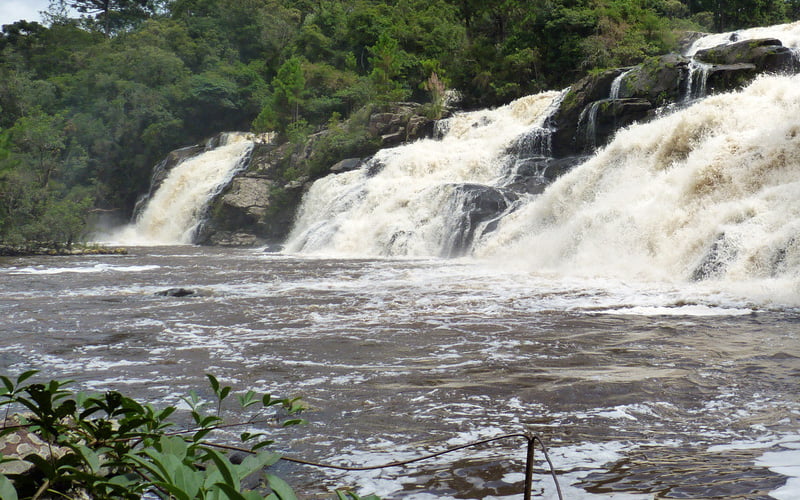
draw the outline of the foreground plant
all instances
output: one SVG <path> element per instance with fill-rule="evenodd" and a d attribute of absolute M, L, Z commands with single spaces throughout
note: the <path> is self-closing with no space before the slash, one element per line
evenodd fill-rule
<path fill-rule="evenodd" d="M 177 411 L 174 405 L 159 410 L 113 391 L 100 395 L 91 395 L 68 388 L 72 381 L 51 381 L 47 383 L 27 383 L 38 371 L 27 371 L 14 380 L 0 375 L 0 406 L 5 406 L 5 424 L 0 432 L 4 442 L 16 442 L 18 450 L 40 449 L 35 453 L 0 457 L 0 496 L 4 500 L 39 499 L 50 498 L 139 499 L 146 494 L 150 498 L 189 500 L 289 500 L 297 498 L 290 486 L 281 478 L 261 471 L 279 460 L 282 456 L 265 448 L 273 442 L 265 432 L 241 432 L 237 446 L 212 441 L 210 437 L 214 431 L 241 425 L 249 428 L 269 421 L 285 427 L 305 422 L 297 416 L 305 409 L 300 399 L 280 399 L 250 391 L 239 395 L 240 414 L 249 415 L 244 423 L 224 424 L 221 414 L 222 404 L 231 394 L 231 387 L 221 385 L 213 375 L 208 375 L 214 401 L 204 401 L 193 391 L 185 398 L 193 424 L 190 430 L 178 430 L 175 422 L 168 420 Z M 248 452 L 243 461 L 228 455 L 230 448 Z M 8 443 L 0 451 L 8 453 Z"/>

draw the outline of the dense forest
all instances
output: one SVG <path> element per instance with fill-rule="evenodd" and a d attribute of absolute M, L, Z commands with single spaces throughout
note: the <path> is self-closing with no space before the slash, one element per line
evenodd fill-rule
<path fill-rule="evenodd" d="M 147 190 L 152 167 L 169 151 L 226 130 L 276 131 L 294 142 L 365 107 L 406 100 L 426 103 L 435 115 L 448 89 L 457 90 L 462 108 L 494 106 L 543 89 L 562 88 L 591 70 L 636 64 L 650 56 L 676 50 L 681 34 L 687 31 L 718 31 L 784 22 L 800 17 L 800 0 L 152 0 L 52 0 L 43 24 L 23 21 L 3 26 L 0 38 L 0 244 L 19 245 L 33 241 L 66 244 L 82 239 L 88 218 L 93 211 L 109 211 L 128 217 L 139 195 Z"/>

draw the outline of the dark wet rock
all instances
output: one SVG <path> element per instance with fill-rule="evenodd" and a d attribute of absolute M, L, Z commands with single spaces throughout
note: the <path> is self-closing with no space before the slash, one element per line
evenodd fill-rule
<path fill-rule="evenodd" d="M 498 218 L 509 209 L 518 198 L 517 194 L 511 191 L 478 184 L 460 184 L 454 186 L 450 199 L 451 208 L 446 213 L 458 214 L 450 222 L 450 226 L 446 232 L 449 236 L 443 247 L 443 257 L 453 257 L 462 255 L 470 249 L 477 230 L 481 224 Z"/>
<path fill-rule="evenodd" d="M 771 38 L 746 40 L 699 51 L 695 54 L 695 58 L 706 63 L 723 66 L 728 65 L 751 64 L 756 72 L 778 72 L 796 69 L 796 54 L 789 48 L 784 46 L 780 40 Z"/>
<path fill-rule="evenodd" d="M 383 148 L 396 146 L 408 142 L 412 142 L 418 139 L 432 137 L 434 133 L 434 120 L 421 115 L 421 105 L 414 103 L 394 103 L 390 111 L 374 113 L 370 115 L 367 127 L 369 135 L 380 138 L 380 144 Z"/>
<path fill-rule="evenodd" d="M 191 289 L 181 288 L 172 288 L 157 292 L 154 294 L 158 296 L 171 297 L 190 297 L 199 295 L 197 291 Z"/>
<path fill-rule="evenodd" d="M 552 155 L 558 158 L 590 153 L 596 148 L 606 144 L 618 129 L 650 117 L 654 108 L 679 99 L 682 83 L 687 73 L 688 60 L 675 54 L 658 58 L 654 58 L 634 68 L 619 68 L 588 76 L 573 85 L 563 100 L 559 109 L 552 117 L 553 132 L 550 136 Z M 618 98 L 610 99 L 612 82 L 623 73 Z"/>
<path fill-rule="evenodd" d="M 550 157 L 539 156 L 513 160 L 514 162 L 510 169 L 510 173 L 501 186 L 518 193 L 539 194 L 553 181 L 577 165 L 584 162 L 589 156 L 574 156 L 558 159 Z"/>
<path fill-rule="evenodd" d="M 737 89 L 745 86 L 755 78 L 759 72 L 755 65 L 750 63 L 737 63 L 739 64 L 720 65 L 716 65 L 709 69 L 708 75 L 706 81 L 706 93 L 709 94 L 729 91 Z"/>
<path fill-rule="evenodd" d="M 654 108 L 653 103 L 643 98 L 621 98 L 596 101 L 588 108 L 587 113 L 579 124 L 577 132 L 579 140 L 585 145 L 584 150 L 588 151 L 602 145 L 607 144 L 618 130 L 634 123 L 646 120 Z"/>
<path fill-rule="evenodd" d="M 688 72 L 689 59 L 677 54 L 668 54 L 663 56 L 650 58 L 635 67 L 622 78 L 619 93 L 619 98 L 633 98 L 644 99 L 650 102 L 654 108 L 662 106 L 671 102 L 677 102 L 681 98 Z"/>
<path fill-rule="evenodd" d="M 724 233 L 717 237 L 692 273 L 691 278 L 696 281 L 707 279 L 718 278 L 723 276 L 729 263 L 734 259 L 738 252 L 738 249 L 734 243 L 727 239 Z"/>
<path fill-rule="evenodd" d="M 378 174 L 385 168 L 386 164 L 378 159 L 373 157 L 366 162 L 366 172 L 368 177 L 372 177 Z"/>
<path fill-rule="evenodd" d="M 340 173 L 355 170 L 359 168 L 363 165 L 363 160 L 360 158 L 350 158 L 339 161 L 330 168 L 330 173 Z"/>

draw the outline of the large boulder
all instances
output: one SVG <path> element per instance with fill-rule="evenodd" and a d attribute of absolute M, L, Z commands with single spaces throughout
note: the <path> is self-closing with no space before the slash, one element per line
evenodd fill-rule
<path fill-rule="evenodd" d="M 797 55 L 789 48 L 784 46 L 780 40 L 771 38 L 746 40 L 729 44 L 720 45 L 712 48 L 698 51 L 695 55 L 695 59 L 714 65 L 736 65 L 744 63 L 752 65 L 757 72 L 771 72 L 794 71 L 797 65 Z"/>
<path fill-rule="evenodd" d="M 587 76 L 572 86 L 564 98 L 560 107 L 551 120 L 554 130 L 551 137 L 552 155 L 558 158 L 586 154 L 607 143 L 618 129 L 650 117 L 655 108 L 679 100 L 688 70 L 688 59 L 671 53 L 665 56 L 651 58 L 634 68 L 618 68 Z M 612 84 L 617 83 L 616 91 L 612 93 Z"/>
<path fill-rule="evenodd" d="M 484 185 L 467 183 L 453 186 L 450 198 L 451 209 L 446 212 L 459 214 L 451 220 L 447 231 L 448 237 L 443 244 L 442 253 L 444 257 L 454 257 L 462 255 L 470 249 L 478 228 L 484 223 L 499 219 L 501 215 L 507 211 L 518 198 L 517 194 L 511 191 Z"/>
<path fill-rule="evenodd" d="M 554 180 L 577 165 L 584 162 L 589 156 L 581 155 L 555 159 L 551 157 L 539 156 L 515 158 L 511 157 L 512 164 L 505 179 L 501 183 L 501 187 L 516 193 L 539 194 Z"/>
<path fill-rule="evenodd" d="M 428 118 L 421 114 L 421 105 L 414 103 L 394 103 L 388 111 L 372 113 L 369 118 L 368 131 L 371 136 L 380 138 L 380 146 L 383 148 L 396 146 L 407 142 L 411 142 L 418 139 L 432 136 L 434 131 L 434 120 Z"/>

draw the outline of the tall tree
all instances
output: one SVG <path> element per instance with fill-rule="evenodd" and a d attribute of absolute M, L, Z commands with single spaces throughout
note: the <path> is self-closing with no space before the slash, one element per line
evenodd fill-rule
<path fill-rule="evenodd" d="M 66 6 L 74 9 L 83 14 L 89 14 L 102 23 L 103 31 L 106 36 L 110 36 L 114 22 L 112 21 L 123 21 L 131 19 L 145 17 L 148 12 L 152 12 L 155 8 L 151 0 L 54 0 L 53 4 L 60 6 Z"/>

